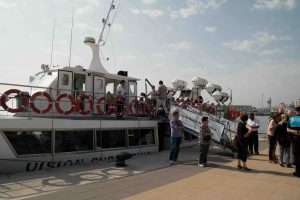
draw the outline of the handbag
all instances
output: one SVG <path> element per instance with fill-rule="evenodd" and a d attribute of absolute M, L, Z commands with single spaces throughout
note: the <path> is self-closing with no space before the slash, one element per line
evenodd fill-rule
<path fill-rule="evenodd" d="M 238 140 L 238 136 L 236 135 L 234 135 L 231 140 L 231 145 L 233 149 L 238 150 L 238 144 L 237 146 Z"/>

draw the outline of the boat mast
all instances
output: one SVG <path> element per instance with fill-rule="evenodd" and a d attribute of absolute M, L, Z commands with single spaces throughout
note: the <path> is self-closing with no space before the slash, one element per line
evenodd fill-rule
<path fill-rule="evenodd" d="M 94 37 L 86 37 L 84 41 L 85 44 L 91 47 L 93 55 L 89 68 L 89 70 L 94 71 L 96 71 L 104 73 L 108 73 L 101 62 L 100 59 L 99 50 L 100 52 L 100 46 L 104 46 L 105 45 L 105 41 L 103 40 L 103 36 L 106 26 L 109 26 L 111 29 L 111 23 L 109 22 L 109 18 L 112 10 L 115 9 L 114 0 L 112 0 L 106 19 L 102 19 L 103 24 L 103 28 L 102 28 L 97 44 Z"/>
<path fill-rule="evenodd" d="M 72 18 L 71 31 L 70 35 L 70 39 L 69 54 L 69 63 L 68 64 L 70 65 L 68 65 L 70 68 L 71 61 L 72 47 L 73 32 L 73 28 L 74 14 L 74 9 L 73 7 Z"/>
<path fill-rule="evenodd" d="M 102 29 L 99 37 L 98 42 L 97 44 L 103 46 L 104 46 L 105 43 L 101 44 L 103 45 L 99 44 L 103 41 L 103 36 L 105 29 L 107 25 L 110 26 L 112 25 L 110 24 L 106 24 L 108 23 L 110 14 L 113 9 L 115 9 L 114 0 L 112 0 L 110 7 L 110 8 L 106 17 L 106 19 L 102 19 L 103 24 L 103 28 Z"/>
<path fill-rule="evenodd" d="M 55 19 L 54 17 L 54 21 L 52 35 L 52 39 L 51 52 L 50 65 L 50 69 L 52 67 L 53 55 L 54 40 L 55 28 Z"/>

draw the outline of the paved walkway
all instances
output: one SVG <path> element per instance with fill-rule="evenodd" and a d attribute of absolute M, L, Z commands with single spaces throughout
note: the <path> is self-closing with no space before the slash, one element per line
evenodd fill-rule
<path fill-rule="evenodd" d="M 267 162 L 267 158 L 266 151 L 262 151 L 262 155 L 250 157 L 248 164 L 253 170 L 251 172 L 247 172 L 236 169 L 236 161 L 223 153 L 220 149 L 214 148 L 210 151 L 209 160 L 212 166 L 205 168 L 197 167 L 198 148 L 196 147 L 182 149 L 180 155 L 183 162 L 173 166 L 169 166 L 165 159 L 168 155 L 168 151 L 163 152 L 153 155 L 148 155 L 130 160 L 128 168 L 116 168 L 110 163 L 83 167 L 79 169 L 69 169 L 33 175 L 20 175 L 6 179 L 2 177 L 0 180 L 0 199 L 16 199 L 53 200 L 67 199 L 78 200 L 84 199 L 97 200 L 95 199 L 114 200 L 120 199 L 129 200 L 164 200 L 189 199 L 193 200 L 204 199 L 220 199 L 224 200 L 229 199 L 253 199 L 257 200 L 261 199 L 265 200 L 270 199 L 274 200 L 281 199 L 300 199 L 300 179 L 296 178 L 291 175 L 294 169 L 281 167 L 277 164 L 271 164 Z"/>
<path fill-rule="evenodd" d="M 177 200 L 189 199 L 193 200 L 206 199 L 220 199 L 224 200 L 229 199 L 252 200 L 288 200 L 300 200 L 300 178 L 293 177 L 291 174 L 294 169 L 280 167 L 278 164 L 270 164 L 267 160 L 267 155 L 264 154 L 259 156 L 254 156 L 250 158 L 248 164 L 252 169 L 251 173 L 236 169 L 236 161 L 231 162 L 221 166 L 213 165 L 211 170 L 168 184 L 124 199 L 125 200 L 163 200 L 168 199 Z"/>

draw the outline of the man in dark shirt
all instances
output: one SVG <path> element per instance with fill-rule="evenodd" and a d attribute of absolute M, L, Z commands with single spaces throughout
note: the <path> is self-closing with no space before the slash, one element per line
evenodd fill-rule
<path fill-rule="evenodd" d="M 292 140 L 294 148 L 294 156 L 296 168 L 294 173 L 293 174 L 294 176 L 299 177 L 300 177 L 300 107 L 297 107 L 296 110 L 296 116 L 291 117 L 288 122 L 288 126 L 287 131 L 293 136 L 293 140 Z"/>

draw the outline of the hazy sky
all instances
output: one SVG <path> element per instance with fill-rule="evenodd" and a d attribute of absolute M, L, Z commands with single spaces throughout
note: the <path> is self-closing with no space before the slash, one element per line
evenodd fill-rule
<path fill-rule="evenodd" d="M 129 76 L 148 79 L 157 85 L 158 81 L 163 80 L 169 87 L 172 80 L 176 78 L 186 80 L 190 86 L 193 77 L 198 76 L 206 79 L 210 82 L 220 84 L 226 93 L 233 89 L 234 104 L 250 104 L 257 106 L 262 93 L 266 101 L 270 96 L 276 105 L 283 101 L 289 103 L 300 97 L 300 2 L 296 0 L 126 0 L 117 0 L 116 5 L 121 4 L 112 29 L 103 49 L 103 64 L 109 72 L 115 73 L 119 70 L 129 70 Z M 98 37 L 102 26 L 101 19 L 105 17 L 109 4 L 109 0 L 0 0 L 0 82 L 28 84 L 29 76 L 39 71 L 41 63 L 50 64 L 51 41 L 54 17 L 56 22 L 53 63 L 62 67 L 68 64 L 71 16 L 73 6 L 75 10 L 72 56 L 71 66 L 80 65 L 88 68 L 91 58 L 91 50 L 82 43 L 85 36 Z M 144 82 L 140 81 L 139 90 L 144 90 Z"/>

